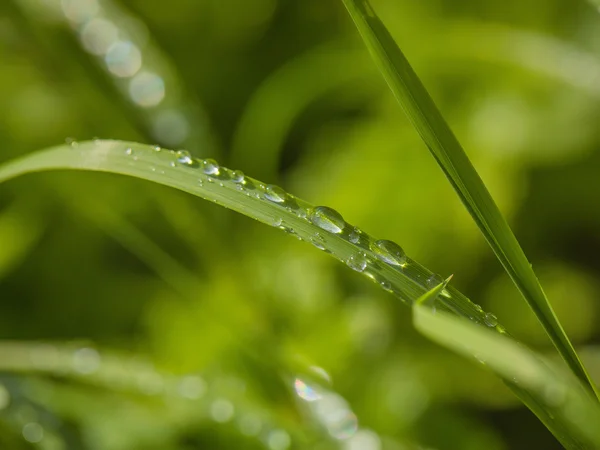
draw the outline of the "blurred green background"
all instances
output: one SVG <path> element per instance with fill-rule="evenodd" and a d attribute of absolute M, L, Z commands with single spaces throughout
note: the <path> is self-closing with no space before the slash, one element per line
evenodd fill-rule
<path fill-rule="evenodd" d="M 107 174 L 62 172 L 28 176 L 0 186 L 0 449 L 312 449 L 379 450 L 558 449 L 556 441 L 498 380 L 483 369 L 426 341 L 413 330 L 408 307 L 320 251 L 242 216 L 167 188 Z M 172 148 L 184 148 L 281 187 L 313 203 L 332 206 L 369 233 L 399 242 L 411 257 L 444 276 L 454 274 L 454 286 L 495 314 L 516 337 L 544 353 L 553 354 L 552 347 L 374 68 L 340 0 L 1 0 L 0 11 L 0 162 L 53 145 L 98 137 L 130 140 Z M 598 307 L 600 258 L 600 127 L 600 13 L 583 0 L 422 0 L 372 0 L 374 6 L 426 84 L 516 232 L 564 326 L 600 382 Z"/>

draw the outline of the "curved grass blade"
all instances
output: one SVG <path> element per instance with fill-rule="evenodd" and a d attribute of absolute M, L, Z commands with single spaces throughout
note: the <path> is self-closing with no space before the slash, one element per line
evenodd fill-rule
<path fill-rule="evenodd" d="M 442 279 L 405 255 L 400 247 L 389 241 L 376 239 L 344 221 L 340 214 L 326 207 L 315 207 L 271 185 L 265 185 L 239 172 L 221 167 L 213 160 L 195 160 L 185 151 L 175 152 L 145 145 L 116 141 L 82 142 L 75 146 L 63 145 L 26 156 L 0 166 L 0 182 L 33 172 L 70 169 L 115 173 L 143 179 L 182 190 L 212 201 L 278 228 L 327 252 L 377 283 L 410 306 L 420 299 L 420 304 L 435 302 L 436 311 L 456 314 L 480 325 L 486 325 L 501 333 L 506 333 L 494 316 L 484 311 L 451 286 L 446 286 Z M 532 396 L 518 386 L 508 384 L 534 412 L 542 417 L 545 410 L 532 400 Z M 559 426 L 545 421 L 550 426 Z M 433 293 L 428 291 L 437 286 Z"/>
<path fill-rule="evenodd" d="M 435 342 L 488 367 L 503 379 L 515 393 L 547 427 L 566 449 L 595 449 L 600 447 L 600 430 L 597 426 L 600 420 L 600 408 L 571 373 L 557 368 L 541 359 L 538 355 L 504 335 L 492 332 L 458 317 L 442 312 L 437 312 L 424 305 L 444 287 L 442 283 L 416 302 L 413 308 L 413 322 L 420 332 Z"/>
<path fill-rule="evenodd" d="M 343 0 L 363 39 L 393 93 L 417 131 L 433 155 L 503 266 L 538 318 L 556 348 L 574 374 L 600 398 L 600 395 L 551 307 L 531 266 L 512 231 L 468 157 L 418 77 L 384 25 L 378 18 L 367 0 Z"/>
<path fill-rule="evenodd" d="M 404 254 L 400 246 L 390 241 L 376 239 L 356 227 L 346 223 L 340 214 L 330 208 L 313 206 L 273 185 L 266 185 L 237 171 L 221 167 L 213 160 L 197 160 L 184 151 L 177 152 L 129 142 L 97 140 L 55 147 L 23 157 L 0 166 L 0 182 L 31 172 L 67 169 L 106 172 L 131 176 L 175 188 L 209 200 L 284 231 L 325 251 L 375 282 L 384 289 L 410 305 L 433 285 L 437 285 L 441 278 Z M 455 289 L 449 286 L 440 296 L 442 309 L 460 315 L 481 324 L 488 322 L 484 311 Z M 502 326 L 494 324 L 502 332 Z"/>

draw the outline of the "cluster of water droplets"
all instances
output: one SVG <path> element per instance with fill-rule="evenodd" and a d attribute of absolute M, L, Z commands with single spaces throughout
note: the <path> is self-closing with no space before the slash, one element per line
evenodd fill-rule
<path fill-rule="evenodd" d="M 62 18 L 73 31 L 83 49 L 111 79 L 117 89 L 136 109 L 149 133 L 159 142 L 167 146 L 194 145 L 200 138 L 204 143 L 207 136 L 200 136 L 196 130 L 205 129 L 206 116 L 202 111 L 198 113 L 186 103 L 185 96 L 180 92 L 181 86 L 175 71 L 168 63 L 168 58 L 153 43 L 149 32 L 145 24 L 112 0 L 30 0 L 21 2 L 31 10 L 31 17 L 36 18 L 40 16 L 36 9 L 49 8 L 57 17 Z"/>
<path fill-rule="evenodd" d="M 188 168 L 198 174 L 198 185 L 207 187 L 210 183 L 215 187 L 236 191 L 261 202 L 266 202 L 276 208 L 262 209 L 266 216 L 260 219 L 301 240 L 305 240 L 321 250 L 330 253 L 343 262 L 351 269 L 366 276 L 391 293 L 410 305 L 425 292 L 444 282 L 440 275 L 433 273 L 408 257 L 400 245 L 390 240 L 374 238 L 355 226 L 348 224 L 340 213 L 327 206 L 312 206 L 288 193 L 279 186 L 261 183 L 246 176 L 240 170 L 231 170 L 221 166 L 214 159 L 196 159 L 188 151 L 169 152 L 170 165 Z M 439 309 L 450 311 L 466 317 L 479 323 L 502 330 L 493 314 L 487 313 L 451 287 L 446 287 L 438 297 L 434 306 Z M 221 195 L 223 206 L 230 206 L 226 200 L 232 196 Z M 125 154 L 132 156 L 129 148 Z M 315 232 L 315 226 L 319 231 Z"/>

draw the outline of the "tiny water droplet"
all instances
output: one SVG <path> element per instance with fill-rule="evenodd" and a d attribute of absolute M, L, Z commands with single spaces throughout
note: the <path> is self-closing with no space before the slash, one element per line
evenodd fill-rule
<path fill-rule="evenodd" d="M 310 218 L 311 222 L 320 228 L 329 232 L 337 234 L 342 233 L 346 225 L 346 224 L 342 216 L 338 212 L 331 208 L 323 206 L 318 206 L 311 211 Z"/>
<path fill-rule="evenodd" d="M 444 281 L 441 276 L 437 274 L 432 274 L 426 281 L 426 287 L 430 289 L 433 289 Z"/>
<path fill-rule="evenodd" d="M 498 325 L 498 320 L 496 316 L 494 314 L 490 313 L 486 313 L 484 317 L 484 321 L 486 325 L 490 327 L 494 327 Z"/>
<path fill-rule="evenodd" d="M 483 311 L 482 307 L 478 304 L 474 304 L 475 309 L 479 312 L 483 312 Z"/>
<path fill-rule="evenodd" d="M 177 166 L 176 165 L 175 162 L 170 162 L 170 166 L 173 167 Z"/>
<path fill-rule="evenodd" d="M 215 181 L 211 178 L 207 178 L 207 180 L 209 183 L 213 183 Z"/>
<path fill-rule="evenodd" d="M 219 185 L 220 187 L 224 187 L 224 183 L 220 182 Z"/>
<path fill-rule="evenodd" d="M 203 186 L 203 184 L 204 184 L 202 179 L 198 179 L 198 184 L 199 186 Z"/>
<path fill-rule="evenodd" d="M 238 170 L 234 170 L 231 175 L 232 175 L 232 179 L 234 183 L 244 183 L 245 181 L 245 175 L 242 171 Z"/>
<path fill-rule="evenodd" d="M 323 242 L 325 239 L 322 234 L 317 232 L 315 235 L 315 238 Z"/>
<path fill-rule="evenodd" d="M 133 154 L 133 152 L 132 148 L 128 148 L 125 150 L 125 154 L 129 156 Z"/>
<path fill-rule="evenodd" d="M 355 227 L 354 227 L 349 236 L 349 241 L 352 243 L 356 244 L 360 241 L 362 233 L 363 232 L 359 229 Z"/>
<path fill-rule="evenodd" d="M 74 138 L 70 137 L 69 137 L 65 139 L 65 143 L 68 145 L 72 148 L 77 148 L 79 144 L 78 143 Z"/>
<path fill-rule="evenodd" d="M 159 146 L 155 146 L 154 145 L 153 150 L 157 152 L 161 152 L 162 150 L 163 149 Z"/>
<path fill-rule="evenodd" d="M 205 174 L 210 175 L 219 175 L 220 167 L 217 162 L 213 159 L 205 159 L 203 162 L 203 167 L 202 169 Z"/>
<path fill-rule="evenodd" d="M 380 282 L 380 286 L 385 290 L 387 291 L 391 291 L 391 284 L 386 280 L 384 280 Z"/>
<path fill-rule="evenodd" d="M 297 216 L 300 218 L 305 219 L 308 217 L 306 210 L 302 208 L 299 208 L 297 212 Z"/>
<path fill-rule="evenodd" d="M 394 265 L 400 266 L 405 264 L 407 259 L 404 250 L 397 244 L 392 241 L 386 240 L 378 240 L 372 244 L 371 248 L 377 257 L 379 259 L 389 264 Z"/>
<path fill-rule="evenodd" d="M 352 269 L 359 272 L 363 272 L 366 268 L 368 263 L 366 255 L 363 253 L 358 253 L 351 256 L 346 260 L 346 264 Z"/>
<path fill-rule="evenodd" d="M 193 160 L 189 152 L 184 150 L 181 150 L 176 153 L 177 158 L 177 162 L 183 165 L 191 165 L 193 164 Z"/>
<path fill-rule="evenodd" d="M 242 184 L 236 184 L 236 189 L 240 191 L 244 191 L 245 188 L 244 187 Z"/>
<path fill-rule="evenodd" d="M 275 203 L 282 203 L 286 202 L 288 196 L 286 192 L 281 188 L 275 185 L 267 185 L 265 189 L 264 197 L 268 200 Z"/>
<path fill-rule="evenodd" d="M 280 227 L 282 225 L 283 221 L 281 218 L 277 218 L 273 220 L 272 225 L 276 227 Z"/>
<path fill-rule="evenodd" d="M 313 238 L 310 241 L 315 247 L 322 251 L 326 250 L 326 248 L 323 244 L 323 243 L 318 240 Z"/>

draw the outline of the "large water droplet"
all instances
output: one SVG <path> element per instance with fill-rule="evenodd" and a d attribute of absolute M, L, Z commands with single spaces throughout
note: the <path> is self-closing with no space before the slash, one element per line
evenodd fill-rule
<path fill-rule="evenodd" d="M 494 327 L 498 325 L 498 320 L 496 316 L 494 314 L 490 313 L 486 313 L 484 317 L 484 321 L 486 325 L 490 327 Z"/>
<path fill-rule="evenodd" d="M 363 253 L 358 253 L 351 256 L 346 260 L 346 263 L 349 267 L 358 272 L 363 272 L 367 266 L 368 262 L 366 255 Z"/>
<path fill-rule="evenodd" d="M 320 228 L 332 233 L 338 234 L 343 232 L 346 224 L 342 216 L 338 212 L 331 208 L 323 206 L 318 206 L 311 211 L 310 218 L 311 222 Z"/>
<path fill-rule="evenodd" d="M 264 197 L 268 200 L 272 202 L 279 203 L 283 203 L 287 201 L 288 195 L 283 189 L 275 185 L 267 185 L 265 189 Z"/>
<path fill-rule="evenodd" d="M 305 382 L 299 378 L 296 378 L 294 382 L 294 388 L 298 396 L 304 400 L 308 402 L 313 402 L 321 399 L 322 395 L 314 388 L 310 386 Z"/>
<path fill-rule="evenodd" d="M 191 165 L 193 164 L 193 160 L 190 153 L 189 152 L 184 150 L 179 150 L 176 155 L 177 157 L 177 162 L 183 165 Z"/>
<path fill-rule="evenodd" d="M 371 247 L 377 258 L 389 264 L 394 265 L 398 265 L 400 266 L 405 264 L 407 259 L 404 250 L 397 244 L 391 241 L 387 240 L 377 240 Z"/>
<path fill-rule="evenodd" d="M 231 175 L 232 175 L 232 181 L 235 183 L 244 183 L 245 179 L 245 175 L 242 171 L 238 170 L 234 170 Z"/>
<path fill-rule="evenodd" d="M 219 175 L 220 167 L 217 162 L 213 159 L 206 159 L 203 161 L 203 165 L 202 169 L 205 174 L 210 175 Z"/>

